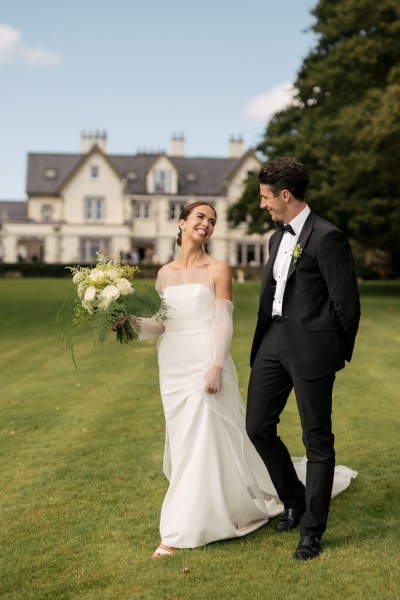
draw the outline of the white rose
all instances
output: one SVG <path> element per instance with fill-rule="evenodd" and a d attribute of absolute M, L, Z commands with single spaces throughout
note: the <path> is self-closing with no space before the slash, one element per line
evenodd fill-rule
<path fill-rule="evenodd" d="M 100 294 L 102 307 L 107 308 L 111 302 L 111 301 L 119 298 L 120 297 L 120 293 L 117 287 L 116 286 L 111 284 L 112 285 L 107 285 L 101 292 Z"/>
<path fill-rule="evenodd" d="M 102 297 L 109 299 L 117 299 L 120 295 L 120 293 L 118 289 L 115 285 L 109 284 L 111 285 L 108 285 L 103 289 L 101 293 Z"/>
<path fill-rule="evenodd" d="M 134 291 L 130 282 L 125 278 L 120 278 L 116 279 L 115 284 L 119 291 L 121 295 L 126 295 L 132 293 Z"/>
<path fill-rule="evenodd" d="M 96 295 L 97 289 L 93 286 L 89 286 L 86 290 L 84 294 L 84 301 L 89 302 L 93 301 Z"/>

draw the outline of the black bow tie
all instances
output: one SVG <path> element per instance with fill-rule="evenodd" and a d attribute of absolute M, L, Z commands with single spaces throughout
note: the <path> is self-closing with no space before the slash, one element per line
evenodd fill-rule
<path fill-rule="evenodd" d="M 277 224 L 280 231 L 281 230 L 284 234 L 284 232 L 288 232 L 293 235 L 295 235 L 295 233 L 293 229 L 290 224 L 288 224 L 284 225 L 279 223 Z"/>

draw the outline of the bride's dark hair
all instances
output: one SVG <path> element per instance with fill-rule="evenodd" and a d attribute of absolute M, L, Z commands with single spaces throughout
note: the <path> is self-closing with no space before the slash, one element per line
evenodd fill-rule
<path fill-rule="evenodd" d="M 207 202 L 197 201 L 187 205 L 183 207 L 178 220 L 186 220 L 187 218 L 196 207 L 202 206 L 206 206 L 210 207 L 213 211 L 215 215 L 215 221 L 217 218 L 217 214 L 215 209 L 213 205 Z M 181 246 L 181 242 L 182 232 L 179 226 L 179 232 L 177 236 L 176 242 L 178 246 Z"/>

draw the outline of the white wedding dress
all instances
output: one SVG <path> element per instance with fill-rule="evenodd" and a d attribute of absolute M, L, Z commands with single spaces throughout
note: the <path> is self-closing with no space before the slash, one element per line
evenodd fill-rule
<path fill-rule="evenodd" d="M 235 367 L 229 354 L 225 354 L 222 389 L 214 394 L 206 393 L 204 376 L 212 361 L 215 341 L 213 333 L 215 307 L 216 303 L 213 284 L 208 268 L 195 268 L 180 271 L 169 266 L 157 280 L 157 288 L 162 294 L 167 307 L 168 318 L 163 324 L 155 319 L 141 319 L 141 339 L 160 334 L 157 346 L 159 367 L 160 387 L 166 422 L 166 438 L 164 462 L 164 472 L 170 483 L 162 506 L 160 526 L 161 540 L 165 545 L 178 548 L 194 548 L 218 540 L 239 537 L 255 530 L 283 511 L 283 506 L 278 498 L 265 466 L 246 434 L 244 408 L 239 391 Z M 358 473 L 346 467 L 336 467 L 333 496 L 345 489 Z M 305 481 L 306 459 L 293 459 L 300 478 Z"/>

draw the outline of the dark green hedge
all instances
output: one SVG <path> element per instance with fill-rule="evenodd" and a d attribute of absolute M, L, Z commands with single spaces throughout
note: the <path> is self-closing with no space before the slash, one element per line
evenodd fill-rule
<path fill-rule="evenodd" d="M 57 264 L 29 263 L 0 263 L 0 278 L 5 277 L 51 277 L 55 278 L 70 277 L 70 272 L 66 267 L 73 265 Z M 355 257 L 357 276 L 361 279 L 371 280 L 372 279 L 391 279 L 386 270 L 380 271 L 375 265 L 367 266 L 356 254 Z M 234 279 L 237 279 L 238 271 L 242 271 L 245 280 L 261 280 L 263 267 L 234 267 L 232 271 Z M 144 265 L 139 265 L 141 278 L 155 279 L 161 265 Z M 86 265 L 94 267 L 96 265 Z"/>
<path fill-rule="evenodd" d="M 0 263 L 0 277 L 52 277 L 56 278 L 69 277 L 71 272 L 65 267 L 72 265 L 58 264 L 28 263 Z M 251 279 L 261 279 L 262 267 L 247 267 L 243 268 L 233 268 L 233 277 L 236 279 L 238 270 L 242 271 L 246 280 Z M 155 278 L 160 265 L 144 265 L 139 265 L 140 271 L 140 275 L 144 278 Z"/>
<path fill-rule="evenodd" d="M 31 263 L 0 263 L 0 277 L 53 277 L 55 278 L 70 277 L 70 272 L 66 267 L 73 265 L 57 264 Z M 156 274 L 160 267 L 159 265 L 140 265 L 140 269 L 141 275 L 145 278 L 155 278 Z M 94 265 L 86 265 L 89 266 L 96 266 Z"/>

